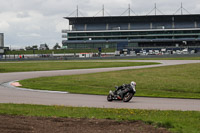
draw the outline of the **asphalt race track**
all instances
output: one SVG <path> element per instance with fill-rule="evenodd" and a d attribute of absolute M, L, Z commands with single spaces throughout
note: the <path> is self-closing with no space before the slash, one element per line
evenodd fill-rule
<path fill-rule="evenodd" d="M 64 75 L 84 74 L 89 73 L 103 72 L 120 70 L 131 69 L 138 69 L 142 68 L 155 67 L 171 65 L 185 64 L 194 63 L 200 63 L 200 60 L 155 60 L 151 61 L 151 60 L 147 61 L 121 60 L 127 62 L 159 62 L 163 64 L 156 65 L 140 66 L 128 67 L 106 68 L 85 69 L 73 70 L 66 70 L 48 71 L 26 72 L 2 73 L 0 73 L 0 103 L 19 103 L 30 104 L 53 105 L 63 105 L 68 106 L 89 107 L 112 108 L 124 108 L 143 109 L 147 109 L 170 110 L 180 110 L 185 111 L 187 110 L 200 111 L 200 99 L 184 99 L 162 98 L 158 98 L 138 97 L 134 97 L 130 102 L 126 103 L 120 101 L 108 102 L 107 103 L 106 96 L 93 95 L 73 94 L 67 94 L 56 92 L 50 92 L 34 91 L 17 89 L 8 85 L 8 82 L 30 78 Z"/>

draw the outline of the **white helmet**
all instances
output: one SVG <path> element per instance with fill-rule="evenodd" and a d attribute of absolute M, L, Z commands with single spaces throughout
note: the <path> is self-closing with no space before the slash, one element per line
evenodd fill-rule
<path fill-rule="evenodd" d="M 136 85 L 136 82 L 133 81 L 129 84 L 133 87 L 137 86 Z"/>

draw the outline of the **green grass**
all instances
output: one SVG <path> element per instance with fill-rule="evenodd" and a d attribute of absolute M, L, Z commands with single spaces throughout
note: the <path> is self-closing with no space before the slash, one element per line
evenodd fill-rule
<path fill-rule="evenodd" d="M 200 98 L 200 63 L 195 64 L 191 64 L 171 66 L 160 67 L 152 68 L 129 70 L 110 72 L 99 73 L 78 75 L 61 76 L 51 77 L 44 77 L 32 79 L 27 79 L 19 82 L 24 86 L 22 87 L 27 88 L 47 90 L 65 91 L 73 93 L 94 94 L 107 95 L 109 90 L 114 88 L 117 84 L 118 86 L 124 83 L 130 83 L 133 79 L 137 84 L 136 91 L 136 96 L 162 97 L 188 98 Z"/>
<path fill-rule="evenodd" d="M 81 118 L 88 118 L 107 119 L 111 119 L 119 121 L 124 120 L 135 121 L 140 120 L 148 124 L 151 124 L 160 127 L 168 128 L 169 130 L 173 132 L 188 133 L 199 133 L 200 131 L 200 112 L 194 111 L 169 111 L 149 110 L 127 109 L 114 109 L 98 108 L 76 107 L 54 106 L 33 105 L 17 104 L 0 104 L 0 114 L 18 115 L 29 116 L 51 117 L 60 117 Z"/>
<path fill-rule="evenodd" d="M 0 63 L 0 73 L 7 72 L 15 72 L 32 71 L 37 71 L 54 70 L 61 70 L 78 69 L 83 69 L 96 68 L 100 68 L 117 67 L 134 66 L 147 65 L 160 64 L 158 63 L 149 63 L 141 62 L 143 63 L 137 62 L 99 62 L 64 62 L 48 61 L 44 62 L 38 61 L 33 61 L 31 62 L 20 62 L 4 63 Z"/>

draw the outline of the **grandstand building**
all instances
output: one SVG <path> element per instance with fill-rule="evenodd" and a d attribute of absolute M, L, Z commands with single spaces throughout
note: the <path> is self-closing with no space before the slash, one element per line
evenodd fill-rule
<path fill-rule="evenodd" d="M 91 17 L 63 17 L 69 20 L 69 24 L 72 30 L 62 30 L 63 35 L 61 36 L 66 40 L 63 40 L 63 46 L 67 46 L 67 48 L 102 48 L 117 48 L 121 47 L 126 48 L 171 48 L 184 47 L 195 48 L 200 46 L 200 14 L 194 14 L 190 15 L 162 15 L 128 16 L 113 16 Z"/>
<path fill-rule="evenodd" d="M 0 33 L 0 48 L 3 48 L 4 46 L 4 34 L 2 33 Z"/>

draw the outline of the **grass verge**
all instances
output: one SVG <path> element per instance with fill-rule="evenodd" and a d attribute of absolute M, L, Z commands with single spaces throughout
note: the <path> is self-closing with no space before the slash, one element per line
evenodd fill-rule
<path fill-rule="evenodd" d="M 7 72 L 15 72 L 32 71 L 38 71 L 55 70 L 61 70 L 78 69 L 83 69 L 96 68 L 100 68 L 117 67 L 133 66 L 148 65 L 159 64 L 159 63 L 133 62 L 93 62 L 58 62 L 52 61 L 44 62 L 38 61 L 40 62 L 34 61 L 32 62 L 20 62 L 4 63 L 0 63 L 0 73 Z"/>
<path fill-rule="evenodd" d="M 128 83 L 134 80 L 137 84 L 136 91 L 137 89 L 136 96 L 162 97 L 186 98 L 200 98 L 200 62 L 195 64 L 191 64 L 171 66 L 159 67 L 134 70 L 126 70 L 120 71 L 99 73 L 78 75 L 61 76 L 51 77 L 44 77 L 32 79 L 28 79 L 20 81 L 24 88 L 28 88 L 46 90 L 65 91 L 73 93 L 94 94 L 107 95 L 109 90 L 114 88 L 114 86 L 123 84 L 124 83 Z"/>
<path fill-rule="evenodd" d="M 145 123 L 154 125 L 160 127 L 168 128 L 170 131 L 184 133 L 199 133 L 200 131 L 200 112 L 194 111 L 169 111 L 149 110 L 127 109 L 114 109 L 98 108 L 76 107 L 54 106 L 35 105 L 17 104 L 0 104 L 0 114 L 18 115 L 31 116 L 52 117 L 61 117 L 82 118 L 87 118 L 108 119 L 112 119 L 121 121 L 122 120 L 129 120 L 133 121 L 138 120 L 144 121 Z"/>

